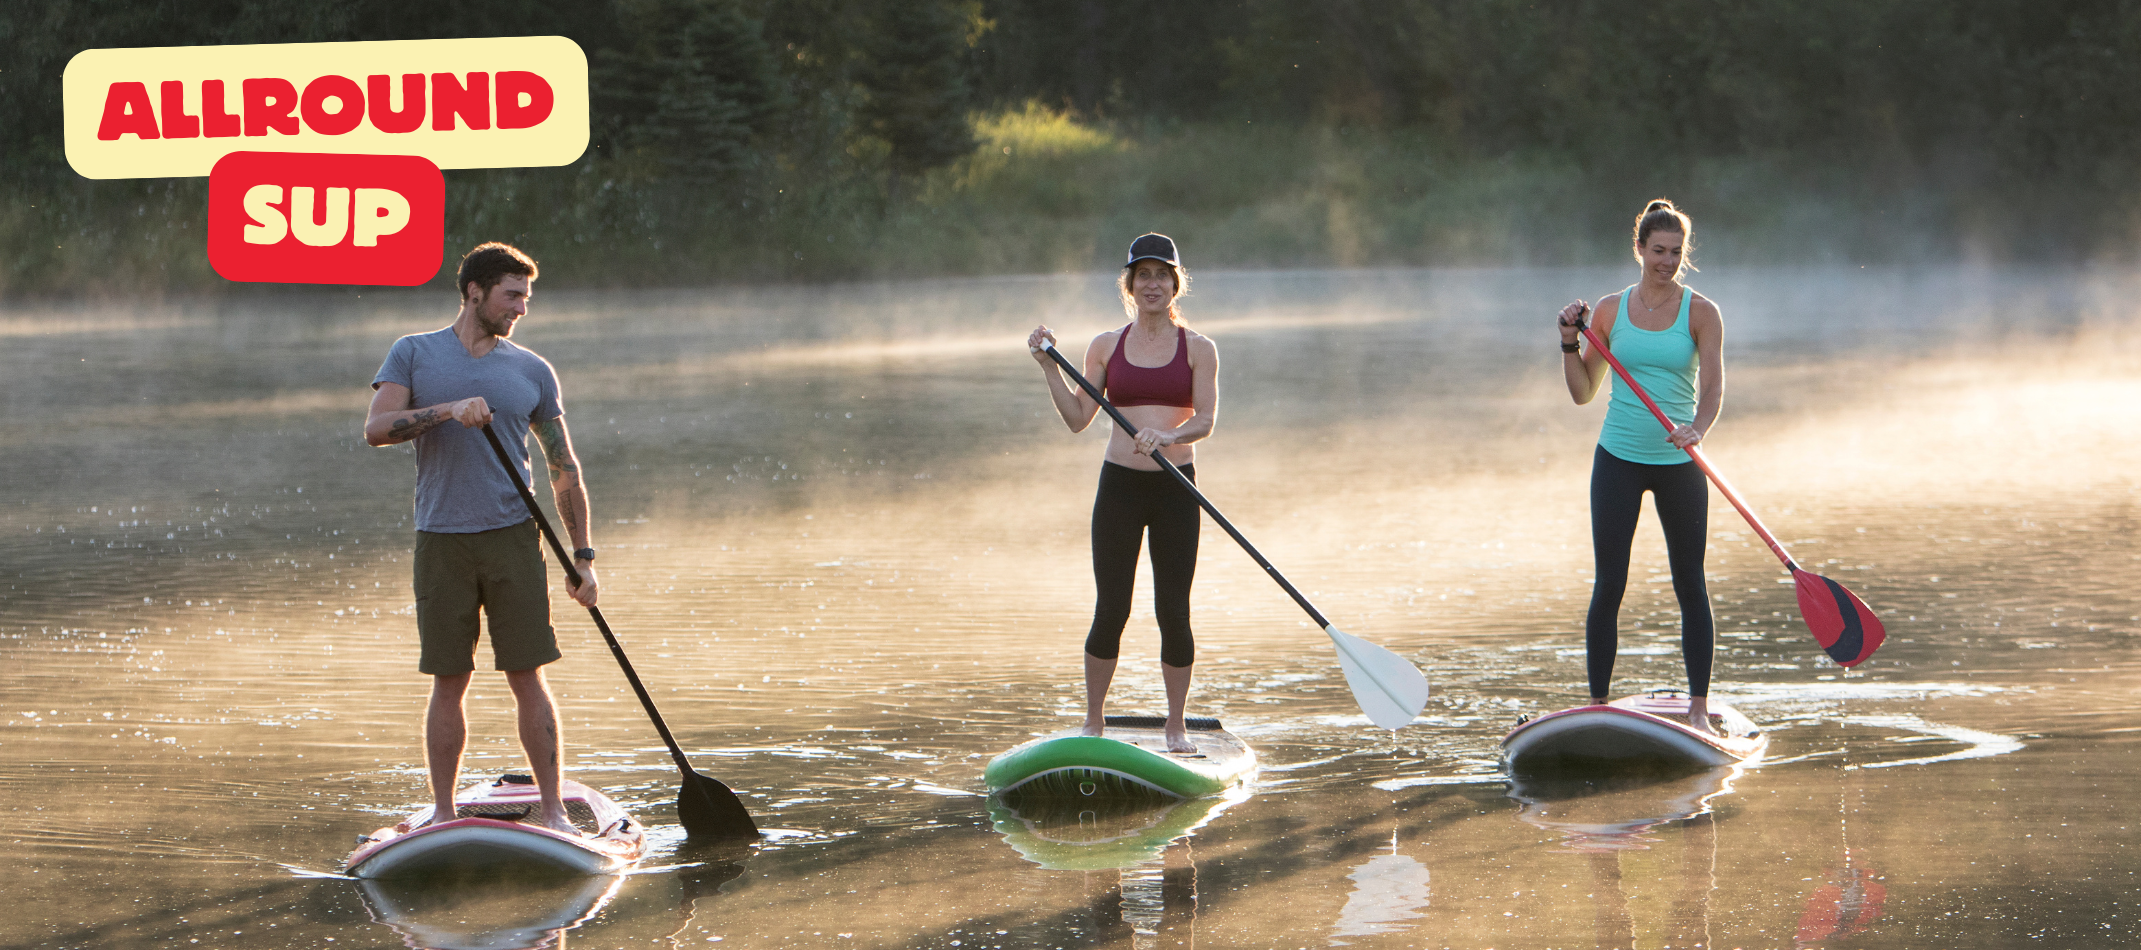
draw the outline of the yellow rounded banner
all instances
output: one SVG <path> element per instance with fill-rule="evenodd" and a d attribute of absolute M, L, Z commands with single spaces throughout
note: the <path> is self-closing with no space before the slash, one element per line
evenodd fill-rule
<path fill-rule="evenodd" d="M 207 176 L 220 158 L 236 150 L 423 156 L 442 169 L 566 165 L 583 155 L 589 139 L 588 69 L 585 54 L 569 37 L 538 36 L 492 38 L 83 50 L 70 61 L 63 75 L 65 152 L 75 172 L 92 179 Z"/>

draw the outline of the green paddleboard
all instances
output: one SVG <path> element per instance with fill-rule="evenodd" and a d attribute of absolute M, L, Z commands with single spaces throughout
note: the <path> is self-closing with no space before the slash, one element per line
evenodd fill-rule
<path fill-rule="evenodd" d="M 1244 781 L 1256 770 L 1255 752 L 1211 718 L 1189 718 L 1185 723 L 1198 752 L 1181 754 L 1167 752 L 1163 734 L 1164 718 L 1147 716 L 1107 716 L 1107 736 L 1086 737 L 1073 728 L 1021 744 L 991 760 L 984 775 L 992 794 L 1016 793 L 1026 797 L 1095 798 L 1195 798 L 1219 793 Z"/>

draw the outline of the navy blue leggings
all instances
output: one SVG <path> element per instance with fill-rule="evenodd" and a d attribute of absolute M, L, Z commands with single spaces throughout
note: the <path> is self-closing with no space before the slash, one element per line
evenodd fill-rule
<path fill-rule="evenodd" d="M 1617 617 L 1626 586 L 1632 540 L 1640 517 L 1642 494 L 1649 490 L 1667 542 L 1669 568 L 1681 613 L 1682 650 L 1692 696 L 1707 697 L 1714 652 L 1714 628 L 1703 571 L 1707 529 L 1707 482 L 1694 461 L 1671 465 L 1656 465 L 1628 462 L 1600 447 L 1595 451 L 1591 487 L 1592 527 L 1595 563 L 1595 583 L 1586 621 L 1587 672 L 1592 697 L 1606 697 L 1617 650 Z"/>
<path fill-rule="evenodd" d="M 1194 574 L 1200 527 L 1200 509 L 1194 498 L 1166 471 L 1144 471 L 1104 462 L 1092 515 L 1092 556 L 1097 595 L 1094 616 L 1084 650 L 1098 659 L 1116 659 L 1119 653 L 1119 642 L 1130 613 L 1141 539 L 1146 542 L 1151 554 L 1155 587 L 1155 614 L 1161 632 L 1161 663 L 1175 667 L 1189 667 L 1194 659 L 1194 645 L 1190 624 L 1190 591 Z M 1194 464 L 1178 468 L 1194 482 Z"/>

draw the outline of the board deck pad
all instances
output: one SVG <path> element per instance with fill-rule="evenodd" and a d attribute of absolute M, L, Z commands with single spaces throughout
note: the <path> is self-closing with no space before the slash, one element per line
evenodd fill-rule
<path fill-rule="evenodd" d="M 1246 780 L 1255 769 L 1255 754 L 1244 742 L 1226 731 L 1217 719 L 1201 717 L 1184 720 L 1196 753 L 1171 753 L 1166 750 L 1163 717 L 1151 716 L 1106 716 L 1107 734 L 1101 737 L 1082 736 L 1076 727 L 1024 743 L 990 761 L 986 770 L 987 783 L 993 793 L 1016 794 L 1026 799 L 1051 798 L 1170 799 L 1193 798 L 1217 793 Z"/>
<path fill-rule="evenodd" d="M 473 818 L 478 817 L 517 822 L 526 821 L 536 812 L 537 803 L 474 802 L 456 804 L 456 818 Z M 584 800 L 571 799 L 565 801 L 568 819 L 584 834 L 595 834 L 601 830 L 592 807 Z"/>

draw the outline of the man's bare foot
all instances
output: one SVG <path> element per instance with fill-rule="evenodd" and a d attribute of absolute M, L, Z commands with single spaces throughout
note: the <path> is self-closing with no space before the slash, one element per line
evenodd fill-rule
<path fill-rule="evenodd" d="M 424 813 L 420 816 L 398 823 L 394 827 L 395 832 L 405 834 L 451 818 L 440 818 L 441 811 L 435 805 L 432 810 Z M 453 815 L 453 810 L 449 809 L 442 814 Z"/>
<path fill-rule="evenodd" d="M 551 812 L 546 810 L 534 823 L 540 826 L 559 833 L 576 837 L 581 835 L 580 830 L 573 825 L 562 810 Z"/>
<path fill-rule="evenodd" d="M 1088 718 L 1082 726 L 1080 735 L 1090 737 L 1099 737 L 1104 735 L 1105 727 L 1105 719 L 1098 719 Z"/>

